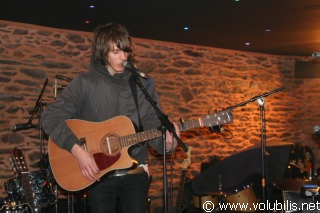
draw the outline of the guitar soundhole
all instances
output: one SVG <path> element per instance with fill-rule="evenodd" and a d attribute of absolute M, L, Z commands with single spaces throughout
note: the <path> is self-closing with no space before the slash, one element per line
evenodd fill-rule
<path fill-rule="evenodd" d="M 105 155 L 113 156 L 119 153 L 121 149 L 120 141 L 120 137 L 118 135 L 114 134 L 107 134 L 102 140 L 101 145 L 101 149 Z"/>

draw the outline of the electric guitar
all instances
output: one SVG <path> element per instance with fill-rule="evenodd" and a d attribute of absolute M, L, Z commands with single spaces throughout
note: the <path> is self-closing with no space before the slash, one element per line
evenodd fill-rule
<path fill-rule="evenodd" d="M 176 212 L 179 213 L 180 213 L 182 205 L 182 201 L 183 195 L 184 186 L 186 178 L 187 169 L 189 166 L 191 162 L 191 152 L 192 148 L 190 145 L 188 148 L 186 160 L 185 158 L 182 165 L 182 170 L 179 185 L 178 194 L 176 202 Z"/>
<path fill-rule="evenodd" d="M 99 178 L 112 171 L 119 169 L 131 168 L 137 162 L 129 155 L 128 150 L 130 146 L 153 139 L 158 138 L 162 136 L 162 132 L 156 129 L 136 133 L 132 122 L 127 116 L 117 116 L 102 122 L 93 122 L 76 119 L 72 119 L 66 120 L 66 123 L 76 136 L 83 142 L 82 147 L 94 156 L 95 161 L 99 169 L 100 169 Z M 77 191 L 85 189 L 94 183 L 83 176 L 78 165 L 76 158 L 68 151 L 57 146 L 52 139 L 49 139 L 48 144 L 48 148 L 49 160 L 53 174 L 58 184 L 64 189 L 68 191 Z M 184 122 L 178 124 L 180 131 L 186 131 L 187 129 L 206 126 L 209 127 L 224 124 L 232 123 L 233 119 L 231 111 L 226 110 L 207 115 L 200 118 Z"/>

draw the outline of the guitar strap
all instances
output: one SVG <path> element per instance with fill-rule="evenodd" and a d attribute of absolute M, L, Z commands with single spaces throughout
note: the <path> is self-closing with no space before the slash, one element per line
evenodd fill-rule
<path fill-rule="evenodd" d="M 137 88 L 133 78 L 136 76 L 132 75 L 131 76 L 129 80 L 129 83 L 131 88 L 132 94 L 133 95 L 136 106 L 137 109 L 139 122 L 138 127 L 138 132 L 144 131 L 143 130 L 142 123 L 141 121 L 139 109 L 138 104 L 137 92 Z"/>

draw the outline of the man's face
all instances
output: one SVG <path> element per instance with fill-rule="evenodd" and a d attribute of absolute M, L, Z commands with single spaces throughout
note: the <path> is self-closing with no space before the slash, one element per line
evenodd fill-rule
<path fill-rule="evenodd" d="M 124 67 L 122 66 L 122 62 L 128 59 L 128 57 L 130 53 L 125 52 L 117 47 L 115 44 L 113 44 L 111 50 L 108 52 L 107 57 L 107 64 L 106 66 L 112 76 L 113 75 L 116 73 L 120 73 L 124 72 Z"/>

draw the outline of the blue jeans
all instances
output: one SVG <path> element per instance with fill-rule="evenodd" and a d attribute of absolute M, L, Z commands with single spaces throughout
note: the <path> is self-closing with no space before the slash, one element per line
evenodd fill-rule
<path fill-rule="evenodd" d="M 145 206 L 148 196 L 148 174 L 145 172 L 140 174 L 129 174 L 122 176 L 117 177 L 117 176 L 108 177 L 100 182 L 89 191 L 89 198 L 90 212 L 93 213 L 146 213 Z M 118 198 L 121 205 L 116 205 Z"/>

